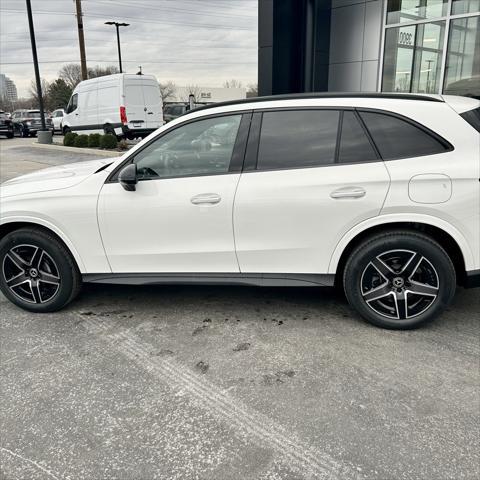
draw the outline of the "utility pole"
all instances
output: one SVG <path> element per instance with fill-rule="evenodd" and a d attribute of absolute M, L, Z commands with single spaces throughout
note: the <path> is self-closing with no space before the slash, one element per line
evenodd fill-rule
<path fill-rule="evenodd" d="M 85 43 L 84 36 L 83 21 L 83 17 L 81 4 L 81 0 L 75 0 L 76 6 L 76 12 L 78 31 L 80 51 L 81 66 L 81 70 L 82 80 L 86 80 L 88 78 L 88 74 L 86 62 Z"/>
<path fill-rule="evenodd" d="M 29 27 L 31 43 L 34 68 L 36 83 L 37 93 L 41 118 L 42 130 L 46 131 L 46 125 L 45 120 L 43 100 L 43 94 L 41 86 L 41 79 L 40 77 L 38 61 L 36 45 L 35 35 L 34 31 L 33 18 L 30 0 L 26 0 L 27 11 Z"/>

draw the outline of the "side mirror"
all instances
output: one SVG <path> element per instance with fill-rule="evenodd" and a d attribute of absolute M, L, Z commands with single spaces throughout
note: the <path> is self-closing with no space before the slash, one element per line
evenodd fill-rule
<path fill-rule="evenodd" d="M 123 168 L 120 172 L 118 176 L 119 182 L 126 191 L 136 191 L 136 184 L 138 183 L 137 174 L 137 165 L 133 163 Z"/>

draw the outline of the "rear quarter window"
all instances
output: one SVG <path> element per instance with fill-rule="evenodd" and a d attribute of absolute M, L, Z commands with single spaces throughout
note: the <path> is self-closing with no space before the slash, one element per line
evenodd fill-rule
<path fill-rule="evenodd" d="M 451 146 L 446 142 L 441 139 L 435 134 L 409 121 L 387 113 L 364 111 L 360 111 L 360 115 L 366 126 L 383 160 L 389 160 L 421 156 L 436 154 L 451 150 Z"/>
<path fill-rule="evenodd" d="M 475 109 L 465 112 L 461 114 L 461 117 L 465 120 L 474 128 L 479 132 L 480 132 L 480 107 Z"/>

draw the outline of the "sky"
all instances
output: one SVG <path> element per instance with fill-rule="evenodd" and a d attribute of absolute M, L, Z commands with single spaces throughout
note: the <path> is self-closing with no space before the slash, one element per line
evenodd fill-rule
<path fill-rule="evenodd" d="M 131 25 L 120 29 L 123 70 L 129 73 L 136 73 L 140 64 L 144 74 L 154 74 L 160 82 L 173 81 L 178 85 L 222 86 L 225 80 L 237 79 L 244 85 L 257 82 L 257 0 L 82 0 L 84 23 L 87 65 L 118 65 L 118 59 L 115 26 L 104 25 L 105 21 L 125 22 Z M 49 81 L 57 78 L 59 69 L 66 63 L 79 63 L 80 59 L 74 0 L 31 0 L 33 13 L 41 77 Z M 0 71 L 15 81 L 20 98 L 27 96 L 34 74 L 25 0 L 0 0 Z"/>

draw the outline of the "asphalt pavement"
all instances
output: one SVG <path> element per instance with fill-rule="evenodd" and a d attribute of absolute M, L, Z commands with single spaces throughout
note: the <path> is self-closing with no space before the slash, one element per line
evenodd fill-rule
<path fill-rule="evenodd" d="M 480 290 L 459 289 L 452 306 L 440 319 L 416 331 L 400 332 L 382 330 L 364 323 L 349 307 L 342 295 L 332 289 L 174 286 L 142 287 L 86 285 L 79 298 L 64 310 L 54 314 L 35 315 L 19 310 L 0 296 L 0 479 L 118 479 L 293 480 L 310 479 L 447 480 L 476 479 L 480 477 Z M 79 153 L 39 149 L 31 145 L 32 139 L 1 140 L 0 145 L 0 175 L 2 179 L 49 165 L 87 159 Z"/>

